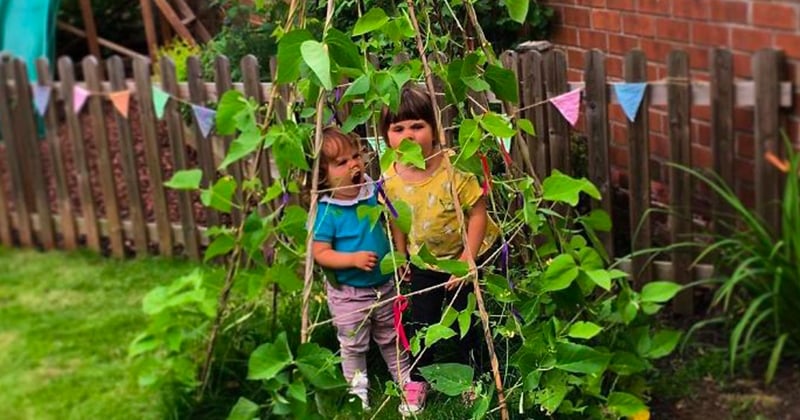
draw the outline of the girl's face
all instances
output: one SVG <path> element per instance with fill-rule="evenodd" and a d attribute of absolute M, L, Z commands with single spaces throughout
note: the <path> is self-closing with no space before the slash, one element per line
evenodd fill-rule
<path fill-rule="evenodd" d="M 330 187 L 335 189 L 332 196 L 339 198 L 354 198 L 358 195 L 360 188 L 359 184 L 363 183 L 364 169 L 364 162 L 360 150 L 348 144 L 346 147 L 341 147 L 336 155 L 329 160 L 327 165 L 326 176 Z"/>
<path fill-rule="evenodd" d="M 427 121 L 419 119 L 417 120 L 404 120 L 393 123 L 389 125 L 387 134 L 389 146 L 393 149 L 398 148 L 403 139 L 408 139 L 420 145 L 422 149 L 423 157 L 428 158 L 433 154 L 434 146 L 433 129 Z"/>

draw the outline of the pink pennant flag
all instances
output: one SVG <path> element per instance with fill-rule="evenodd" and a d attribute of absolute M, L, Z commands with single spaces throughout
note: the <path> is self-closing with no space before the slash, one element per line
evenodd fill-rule
<path fill-rule="evenodd" d="M 126 118 L 128 117 L 130 95 L 130 91 L 126 90 L 121 91 L 113 92 L 108 94 L 108 96 L 114 106 L 121 115 Z"/>
<path fill-rule="evenodd" d="M 49 103 L 51 95 L 51 87 L 46 85 L 42 85 L 34 84 L 33 87 L 33 98 L 35 107 L 40 116 L 44 116 L 47 110 Z"/>
<path fill-rule="evenodd" d="M 554 105 L 566 120 L 574 127 L 577 121 L 579 116 L 581 93 L 581 89 L 579 88 L 550 99 L 549 101 Z"/>
<path fill-rule="evenodd" d="M 89 91 L 79 86 L 74 86 L 73 93 L 73 109 L 76 114 L 80 113 L 83 106 L 90 95 Z"/>

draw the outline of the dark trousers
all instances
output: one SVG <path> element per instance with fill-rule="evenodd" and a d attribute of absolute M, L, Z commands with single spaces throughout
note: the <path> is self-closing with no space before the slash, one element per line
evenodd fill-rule
<path fill-rule="evenodd" d="M 457 288 L 449 291 L 442 287 L 411 297 L 411 321 L 408 325 L 412 335 L 424 327 L 440 322 L 445 309 L 453 300 L 452 307 L 460 312 L 468 306 L 468 296 L 473 290 L 473 283 L 469 282 L 462 285 L 454 301 Z M 476 369 L 476 376 L 482 374 L 482 356 L 480 350 L 480 339 L 475 327 L 471 326 L 464 337 L 460 339 L 460 331 L 457 322 L 450 327 L 459 334 L 447 341 L 458 340 L 455 360 L 439 360 L 438 362 L 463 364 L 471 366 Z M 412 266 L 411 271 L 411 293 L 447 282 L 452 275 L 431 270 L 427 270 Z M 435 355 L 442 354 L 438 351 L 445 339 L 434 344 L 433 348 L 427 348 L 419 358 L 411 375 L 412 381 L 424 381 L 419 372 L 420 368 L 433 364 Z"/>

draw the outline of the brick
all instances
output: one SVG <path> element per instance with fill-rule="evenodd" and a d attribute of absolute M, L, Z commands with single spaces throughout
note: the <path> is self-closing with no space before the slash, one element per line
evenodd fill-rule
<path fill-rule="evenodd" d="M 623 62 L 622 58 L 618 57 L 606 57 L 606 67 L 607 77 L 614 78 L 623 78 Z"/>
<path fill-rule="evenodd" d="M 737 77 L 752 78 L 751 59 L 751 54 L 746 54 L 734 53 L 733 55 L 734 75 Z"/>
<path fill-rule="evenodd" d="M 619 12 L 603 10 L 593 10 L 591 16 L 592 28 L 598 30 L 604 30 L 614 32 L 619 32 L 621 29 L 621 17 Z"/>
<path fill-rule="evenodd" d="M 719 22 L 746 24 L 748 23 L 749 7 L 748 1 L 711 0 L 711 20 Z"/>
<path fill-rule="evenodd" d="M 640 0 L 639 5 L 638 12 L 643 13 L 661 15 L 670 15 L 672 8 L 672 0 Z"/>
<path fill-rule="evenodd" d="M 616 119 L 610 118 L 611 122 L 610 127 L 611 143 L 618 146 L 627 147 L 628 143 L 627 138 L 627 127 L 620 119 Z M 619 114 L 618 118 L 623 118 L 621 109 L 615 105 L 608 109 L 616 109 L 620 115 Z"/>
<path fill-rule="evenodd" d="M 659 40 L 641 39 L 641 47 L 649 61 L 664 63 L 668 55 L 673 48 L 671 44 Z"/>
<path fill-rule="evenodd" d="M 630 51 L 634 49 L 640 48 L 640 42 L 639 38 L 623 36 L 624 35 L 608 34 L 608 52 L 615 54 L 623 55 Z"/>
<path fill-rule="evenodd" d="M 668 134 L 665 130 L 664 119 L 663 113 L 657 110 L 651 108 L 648 112 L 648 119 L 649 126 L 651 133 L 664 134 Z"/>
<path fill-rule="evenodd" d="M 606 0 L 582 0 L 580 4 L 587 7 L 600 8 L 605 8 L 606 6 Z"/>
<path fill-rule="evenodd" d="M 585 61 L 585 53 L 582 49 L 570 48 L 566 52 L 567 58 L 567 62 L 568 68 L 572 69 L 583 70 Z"/>
<path fill-rule="evenodd" d="M 735 156 L 744 159 L 752 160 L 754 158 L 755 146 L 754 136 L 746 133 L 739 133 L 735 135 Z"/>
<path fill-rule="evenodd" d="M 736 50 L 751 52 L 764 48 L 770 48 L 773 44 L 773 33 L 769 31 L 760 30 L 745 28 L 733 27 L 731 34 L 731 47 Z"/>
<path fill-rule="evenodd" d="M 636 9 L 636 0 L 607 0 L 607 8 L 612 10 L 635 11 Z"/>
<path fill-rule="evenodd" d="M 668 137 L 664 135 L 659 134 L 655 134 L 651 132 L 649 137 L 650 155 L 651 157 L 655 157 L 666 160 L 670 158 L 670 143 Z"/>
<path fill-rule="evenodd" d="M 612 165 L 616 166 L 620 168 L 628 168 L 628 152 L 627 148 L 623 148 L 611 146 L 609 150 L 609 159 Z"/>
<path fill-rule="evenodd" d="M 737 180 L 743 181 L 747 183 L 751 183 L 754 181 L 755 167 L 752 159 L 735 159 L 735 176 Z"/>
<path fill-rule="evenodd" d="M 696 44 L 723 47 L 730 45 L 730 31 L 728 27 L 724 26 L 714 25 L 698 22 L 694 22 L 691 26 L 691 34 L 692 42 Z"/>
<path fill-rule="evenodd" d="M 695 69 L 708 70 L 710 66 L 711 49 L 707 47 L 687 47 L 683 49 L 685 49 L 689 55 L 689 63 L 691 69 Z M 703 75 L 706 81 L 708 77 L 707 75 Z"/>
<path fill-rule="evenodd" d="M 708 20 L 710 15 L 710 0 L 673 0 L 673 16 L 697 20 Z"/>
<path fill-rule="evenodd" d="M 787 58 L 794 59 L 800 59 L 800 34 L 779 34 L 775 34 L 775 47 L 783 50 Z"/>
<path fill-rule="evenodd" d="M 711 168 L 713 165 L 713 155 L 710 148 L 697 145 L 692 145 L 692 166 L 698 168 Z"/>
<path fill-rule="evenodd" d="M 597 48 L 604 51 L 608 49 L 608 43 L 607 34 L 603 32 L 595 31 L 586 29 L 588 30 L 579 30 L 579 46 L 586 49 Z"/>
<path fill-rule="evenodd" d="M 711 133 L 711 129 L 710 124 L 703 122 L 693 121 L 692 128 L 693 133 L 692 136 L 692 142 L 695 144 L 701 145 L 706 147 L 710 147 L 712 138 Z"/>
<path fill-rule="evenodd" d="M 740 183 L 736 191 L 738 196 L 747 207 L 752 208 L 754 207 L 755 199 L 755 194 L 751 184 L 745 183 Z"/>
<path fill-rule="evenodd" d="M 797 28 L 798 19 L 797 14 L 797 7 L 791 5 L 770 3 L 759 2 L 752 5 L 752 22 L 755 26 L 767 28 L 793 30 Z"/>
<path fill-rule="evenodd" d="M 567 80 L 570 81 L 582 81 L 583 79 L 583 74 L 584 74 L 582 69 L 568 69 L 567 74 Z M 576 125 L 577 127 L 577 122 Z"/>
<path fill-rule="evenodd" d="M 669 18 L 660 18 L 656 20 L 656 33 L 658 38 L 677 41 L 689 41 L 690 37 L 690 30 L 689 23 L 686 21 L 677 20 Z"/>
<path fill-rule="evenodd" d="M 661 71 L 660 73 L 661 65 L 650 62 L 647 66 L 647 80 L 649 81 L 653 81 L 661 79 Z"/>
<path fill-rule="evenodd" d="M 631 14 L 624 14 L 622 17 L 622 23 L 624 34 L 643 36 L 644 37 L 654 37 L 656 34 L 655 25 L 655 21 L 653 17 L 645 15 Z"/>
<path fill-rule="evenodd" d="M 707 106 L 696 106 L 692 108 L 692 118 L 696 120 L 703 121 L 711 121 L 711 107 L 706 105 Z"/>
<path fill-rule="evenodd" d="M 734 122 L 733 126 L 734 130 L 749 132 L 753 132 L 754 126 L 754 118 L 755 118 L 753 109 L 741 108 L 735 108 L 733 112 L 734 117 Z"/>
<path fill-rule="evenodd" d="M 577 46 L 579 43 L 578 35 L 578 31 L 576 28 L 572 28 L 566 27 L 562 25 L 558 25 L 555 31 L 552 36 L 552 41 L 556 44 L 567 46 Z"/>
<path fill-rule="evenodd" d="M 563 7 L 561 16 L 563 25 L 575 26 L 581 28 L 586 28 L 590 27 L 591 21 L 590 9 L 579 7 Z"/>

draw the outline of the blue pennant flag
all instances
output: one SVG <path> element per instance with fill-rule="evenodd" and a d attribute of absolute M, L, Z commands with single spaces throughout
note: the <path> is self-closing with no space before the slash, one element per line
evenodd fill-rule
<path fill-rule="evenodd" d="M 192 109 L 195 115 L 196 120 L 199 128 L 204 138 L 207 138 L 210 132 L 215 120 L 216 111 L 208 108 L 197 105 L 192 105 Z"/>
<path fill-rule="evenodd" d="M 625 114 L 630 121 L 634 122 L 638 111 L 644 97 L 647 85 L 647 83 L 617 83 L 613 85 L 618 100 Z"/>

